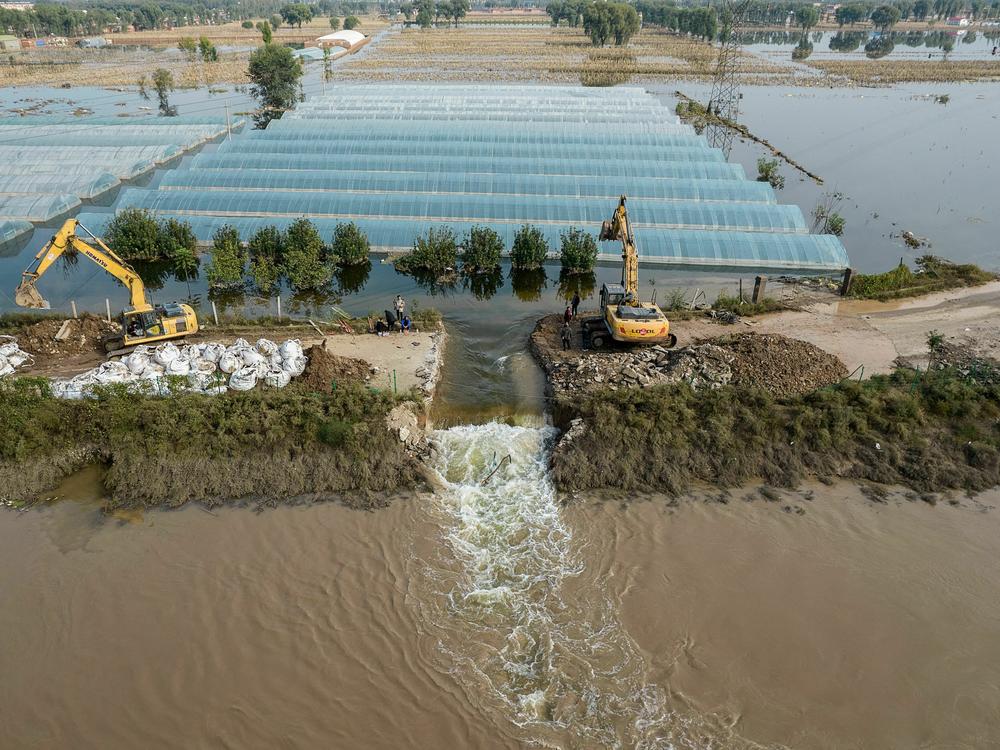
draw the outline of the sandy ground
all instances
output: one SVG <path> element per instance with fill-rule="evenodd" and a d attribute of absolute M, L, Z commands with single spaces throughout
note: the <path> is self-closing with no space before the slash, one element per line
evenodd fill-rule
<path fill-rule="evenodd" d="M 368 334 L 329 336 L 324 341 L 326 350 L 332 354 L 363 359 L 379 369 L 371 378 L 370 385 L 379 388 L 394 386 L 400 392 L 416 387 L 423 388 L 429 376 L 433 375 L 435 380 L 440 361 L 443 337 L 437 332 L 416 332 L 408 334 L 395 333 L 384 337 Z"/>
<path fill-rule="evenodd" d="M 679 321 L 672 326 L 681 346 L 739 330 L 752 330 L 764 333 L 776 333 L 809 342 L 839 357 L 851 372 L 863 365 L 865 375 L 890 371 L 895 360 L 900 357 L 915 365 L 925 365 L 927 361 L 927 336 L 932 329 L 942 333 L 948 341 L 969 345 L 978 355 L 1000 358 L 1000 281 L 983 286 L 940 293 L 912 300 L 903 300 L 884 303 L 850 300 L 815 303 L 797 311 L 783 312 L 742 321 L 734 326 L 724 326 L 707 319 Z"/>

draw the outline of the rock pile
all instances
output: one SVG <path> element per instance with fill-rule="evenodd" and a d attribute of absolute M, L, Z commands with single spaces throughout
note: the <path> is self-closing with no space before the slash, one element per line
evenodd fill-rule
<path fill-rule="evenodd" d="M 658 346 L 613 352 L 581 352 L 576 358 L 542 359 L 553 393 L 579 393 L 604 389 L 643 387 L 668 383 L 686 382 L 696 390 L 718 388 L 729 384 L 764 389 L 780 395 L 804 393 L 837 381 L 847 375 L 846 367 L 835 357 L 808 343 L 776 335 L 747 333 L 724 337 L 705 343 L 674 350 Z"/>

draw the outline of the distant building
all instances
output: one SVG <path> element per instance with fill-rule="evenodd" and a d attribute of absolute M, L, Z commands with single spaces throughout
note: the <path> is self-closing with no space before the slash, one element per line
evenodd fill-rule
<path fill-rule="evenodd" d="M 24 11 L 31 10 L 34 6 L 34 2 L 0 2 L 0 8 L 7 10 L 18 11 Z"/>
<path fill-rule="evenodd" d="M 9 51 L 19 51 L 21 48 L 20 40 L 16 37 L 11 35 L 0 35 L 0 51 L 8 52 Z"/>
<path fill-rule="evenodd" d="M 365 35 L 360 32 L 353 30 L 342 30 L 319 37 L 316 42 L 319 47 L 338 46 L 350 50 L 362 44 L 366 39 Z"/>
<path fill-rule="evenodd" d="M 77 46 L 84 48 L 101 48 L 112 45 L 111 44 L 110 40 L 100 37 L 90 37 L 81 39 L 77 42 Z"/>
<path fill-rule="evenodd" d="M 971 23 L 967 17 L 958 16 L 954 16 L 947 19 L 946 24 L 949 26 L 967 27 Z"/>

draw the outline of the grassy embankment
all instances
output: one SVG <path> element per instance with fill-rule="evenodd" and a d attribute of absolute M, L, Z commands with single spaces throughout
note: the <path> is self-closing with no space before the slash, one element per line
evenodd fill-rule
<path fill-rule="evenodd" d="M 357 386 L 341 386 L 330 393 L 318 393 L 293 385 L 279 391 L 258 391 L 210 396 L 181 393 L 165 397 L 140 396 L 117 387 L 107 387 L 94 399 L 71 401 L 52 398 L 44 378 L 19 378 L 0 382 L 0 473 L 5 479 L 0 498 L 29 503 L 55 488 L 62 479 L 92 462 L 108 465 L 105 484 L 111 498 L 108 509 L 145 506 L 177 506 L 193 500 L 212 504 L 243 498 L 280 502 L 302 495 L 336 496 L 357 507 L 379 506 L 385 499 L 372 495 L 415 485 L 420 477 L 415 459 L 406 454 L 384 424 L 384 417 L 398 401 L 388 394 Z"/>
<path fill-rule="evenodd" d="M 885 300 L 919 296 L 946 290 L 981 285 L 998 279 L 998 275 L 984 270 L 973 264 L 957 264 L 935 256 L 927 255 L 916 259 L 917 270 L 913 271 L 903 263 L 893 270 L 880 274 L 857 274 L 852 281 L 850 296 L 862 299 Z"/>
<path fill-rule="evenodd" d="M 581 417 L 588 430 L 554 452 L 552 463 L 552 478 L 561 490 L 613 489 L 683 494 L 701 482 L 731 488 L 759 479 L 776 486 L 793 487 L 811 475 L 827 482 L 836 477 L 906 486 L 927 493 L 949 490 L 981 491 L 1000 484 L 1000 372 L 991 365 L 966 374 L 950 368 L 926 373 L 903 370 L 861 382 L 847 380 L 799 397 L 779 398 L 759 390 L 733 388 L 696 392 L 684 384 L 601 393 L 579 402 L 563 401 L 556 404 L 557 419 L 565 425 L 572 417 Z"/>

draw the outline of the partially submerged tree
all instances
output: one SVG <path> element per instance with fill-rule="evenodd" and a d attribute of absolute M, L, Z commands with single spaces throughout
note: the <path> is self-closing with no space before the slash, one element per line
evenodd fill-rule
<path fill-rule="evenodd" d="M 193 37 L 182 37 L 179 41 L 177 46 L 180 51 L 183 52 L 189 61 L 193 61 L 197 55 L 198 47 L 197 43 Z"/>
<path fill-rule="evenodd" d="M 334 230 L 331 247 L 333 255 L 336 257 L 338 265 L 347 266 L 361 265 L 369 262 L 370 245 L 367 237 L 357 226 L 353 221 L 346 223 L 338 223 Z"/>
<path fill-rule="evenodd" d="M 206 276 L 210 289 L 232 289 L 242 286 L 246 261 L 245 252 L 240 241 L 239 233 L 234 226 L 224 225 L 217 230 L 213 237 L 213 243 L 210 253 L 210 260 L 206 268 Z"/>
<path fill-rule="evenodd" d="M 893 26 L 900 20 L 901 14 L 900 9 L 892 5 L 883 5 L 878 7 L 872 12 L 871 17 L 872 24 L 883 33 L 887 32 Z"/>
<path fill-rule="evenodd" d="M 153 260 L 160 257 L 160 228 L 154 215 L 146 209 L 126 208 L 117 212 L 114 217 L 108 224 L 103 234 L 104 242 L 117 254 L 126 259 Z"/>
<path fill-rule="evenodd" d="M 779 172 L 779 163 L 777 159 L 773 159 L 769 160 L 764 157 L 760 157 L 757 161 L 758 172 L 757 181 L 767 182 L 775 189 L 782 189 L 785 185 L 785 179 Z"/>
<path fill-rule="evenodd" d="M 426 236 L 418 236 L 414 241 L 413 248 L 410 253 L 396 260 L 395 267 L 403 273 L 420 272 L 440 275 L 457 267 L 458 245 L 453 230 L 449 227 L 432 228 L 428 230 Z"/>
<path fill-rule="evenodd" d="M 264 294 L 269 294 L 277 285 L 283 273 L 283 250 L 284 238 L 282 233 L 274 226 L 267 226 L 262 228 L 252 236 L 248 243 L 248 252 L 250 260 L 250 275 L 257 290 Z"/>
<path fill-rule="evenodd" d="M 174 82 L 171 72 L 165 69 L 159 68 L 153 73 L 152 80 L 157 93 L 159 104 L 159 112 L 161 116 L 171 117 L 177 115 L 177 108 L 169 104 L 169 93 L 174 89 Z"/>
<path fill-rule="evenodd" d="M 309 219 L 299 218 L 290 225 L 284 235 L 283 251 L 285 276 L 294 291 L 320 290 L 327 286 L 332 278 L 332 267 L 324 261 L 326 249 L 318 230 Z"/>
<path fill-rule="evenodd" d="M 836 210 L 846 197 L 840 192 L 833 192 L 824 194 L 812 213 L 814 221 L 812 230 L 821 234 L 832 234 L 841 237 L 846 225 L 846 221 Z"/>
<path fill-rule="evenodd" d="M 198 47 L 201 57 L 204 62 L 214 62 L 218 60 L 218 55 L 217 50 L 213 43 L 205 36 L 201 36 L 198 43 Z"/>
<path fill-rule="evenodd" d="M 593 270 L 598 254 L 597 244 L 593 235 L 583 230 L 573 227 L 564 233 L 560 233 L 561 246 L 560 251 L 560 258 L 563 270 L 568 273 L 573 274 L 589 273 Z"/>
<path fill-rule="evenodd" d="M 488 227 L 473 226 L 463 243 L 464 249 L 462 258 L 463 272 L 475 274 L 491 273 L 499 269 L 504 246 L 503 241 L 496 231 Z"/>
<path fill-rule="evenodd" d="M 250 55 L 248 75 L 252 82 L 251 93 L 261 104 L 261 109 L 254 114 L 255 126 L 261 130 L 273 119 L 280 118 L 281 114 L 295 105 L 299 81 L 303 73 L 301 61 L 294 56 L 290 48 L 273 44 L 265 44 Z"/>
<path fill-rule="evenodd" d="M 539 269 L 547 258 L 549 251 L 549 246 L 543 234 L 539 228 L 526 224 L 521 227 L 515 235 L 511 250 L 511 258 L 512 268 L 520 270 Z"/>
<path fill-rule="evenodd" d="M 795 11 L 795 16 L 797 24 L 805 31 L 816 26 L 820 19 L 819 9 L 811 5 L 799 5 Z"/>

